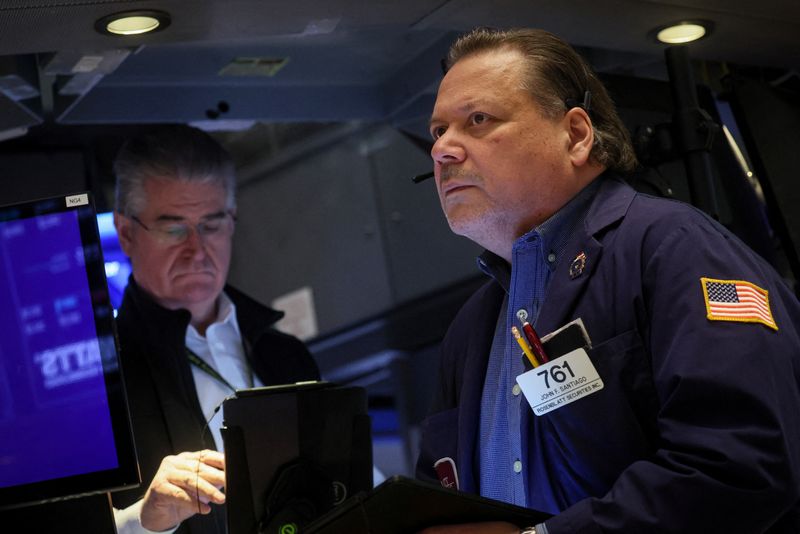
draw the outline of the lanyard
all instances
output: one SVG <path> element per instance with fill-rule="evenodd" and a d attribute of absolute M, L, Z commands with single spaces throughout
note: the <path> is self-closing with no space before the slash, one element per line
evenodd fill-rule
<path fill-rule="evenodd" d="M 232 391 L 236 393 L 236 389 L 223 377 L 213 368 L 187 347 L 186 348 L 186 352 L 189 362 L 210 376 L 226 386 Z"/>

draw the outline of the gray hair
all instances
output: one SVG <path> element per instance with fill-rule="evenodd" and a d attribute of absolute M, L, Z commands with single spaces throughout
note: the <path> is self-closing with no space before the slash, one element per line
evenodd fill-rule
<path fill-rule="evenodd" d="M 145 207 L 146 201 L 144 191 L 144 182 L 151 178 L 221 185 L 226 194 L 226 208 L 231 210 L 236 208 L 235 192 L 236 188 L 235 169 L 232 157 L 216 140 L 201 130 L 185 125 L 168 125 L 130 139 L 123 144 L 114 162 L 114 172 L 116 177 L 115 200 L 115 211 L 127 216 L 138 215 Z"/>
<path fill-rule="evenodd" d="M 467 56 L 503 49 L 517 50 L 523 56 L 525 63 L 523 89 L 529 92 L 545 116 L 552 119 L 563 115 L 566 110 L 583 101 L 586 91 L 590 93 L 591 99 L 588 111 L 592 122 L 595 137 L 590 158 L 610 169 L 622 172 L 629 172 L 635 170 L 637 162 L 628 131 L 620 118 L 606 89 L 586 61 L 569 44 L 547 31 L 536 29 L 520 29 L 502 30 L 478 28 L 462 36 L 451 46 L 447 61 L 448 68 Z"/>

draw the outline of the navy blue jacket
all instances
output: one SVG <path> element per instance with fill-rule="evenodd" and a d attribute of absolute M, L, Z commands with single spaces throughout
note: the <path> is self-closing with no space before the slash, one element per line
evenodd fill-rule
<path fill-rule="evenodd" d="M 615 177 L 605 176 L 581 231 L 572 238 L 562 261 L 554 272 L 535 327 L 542 335 L 581 317 L 594 344 L 588 354 L 604 383 L 602 390 L 542 416 L 534 416 L 526 403 L 522 418 L 523 460 L 528 506 L 557 515 L 546 522 L 550 534 L 683 532 L 800 532 L 800 304 L 775 270 L 721 226 L 687 204 L 639 194 Z M 477 453 L 481 396 L 494 329 L 505 293 L 493 280 L 485 285 L 463 306 L 443 341 L 439 387 L 431 416 L 424 422 L 418 477 L 436 480 L 433 463 L 446 456 L 455 460 L 461 490 L 478 493 Z M 748 281 L 769 291 L 769 301 L 778 331 L 761 324 L 708 320 L 700 277 Z M 569 276 L 570 264 L 582 252 L 586 257 L 585 270 L 574 279 Z"/>

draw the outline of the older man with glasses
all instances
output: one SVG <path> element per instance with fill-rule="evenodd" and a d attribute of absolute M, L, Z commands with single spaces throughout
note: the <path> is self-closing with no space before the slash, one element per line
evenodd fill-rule
<path fill-rule="evenodd" d="M 236 389 L 317 379 L 318 369 L 303 343 L 272 328 L 282 313 L 266 308 L 226 284 L 236 217 L 234 164 L 228 153 L 209 135 L 191 126 L 167 126 L 130 140 L 120 150 L 114 168 L 117 180 L 114 219 L 122 248 L 130 258 L 133 270 L 117 319 L 121 357 L 143 482 L 142 489 L 113 494 L 118 532 L 177 531 L 181 533 L 225 533 L 224 514 L 211 504 L 224 504 L 224 458 L 220 433 L 221 415 L 219 404 Z"/>

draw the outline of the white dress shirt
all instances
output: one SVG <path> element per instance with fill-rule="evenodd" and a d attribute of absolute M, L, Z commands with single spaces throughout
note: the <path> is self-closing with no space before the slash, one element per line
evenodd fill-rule
<path fill-rule="evenodd" d="M 203 336 L 191 325 L 187 328 L 186 339 L 186 347 L 193 352 L 221 375 L 231 385 L 236 389 L 244 389 L 263 386 L 262 382 L 254 376 L 246 359 L 244 351 L 234 305 L 223 292 L 220 297 L 217 320 L 209 326 Z M 229 387 L 193 364 L 192 371 L 201 408 L 218 450 L 224 451 L 220 429 L 222 422 L 221 404 L 226 398 L 234 393 Z"/>

